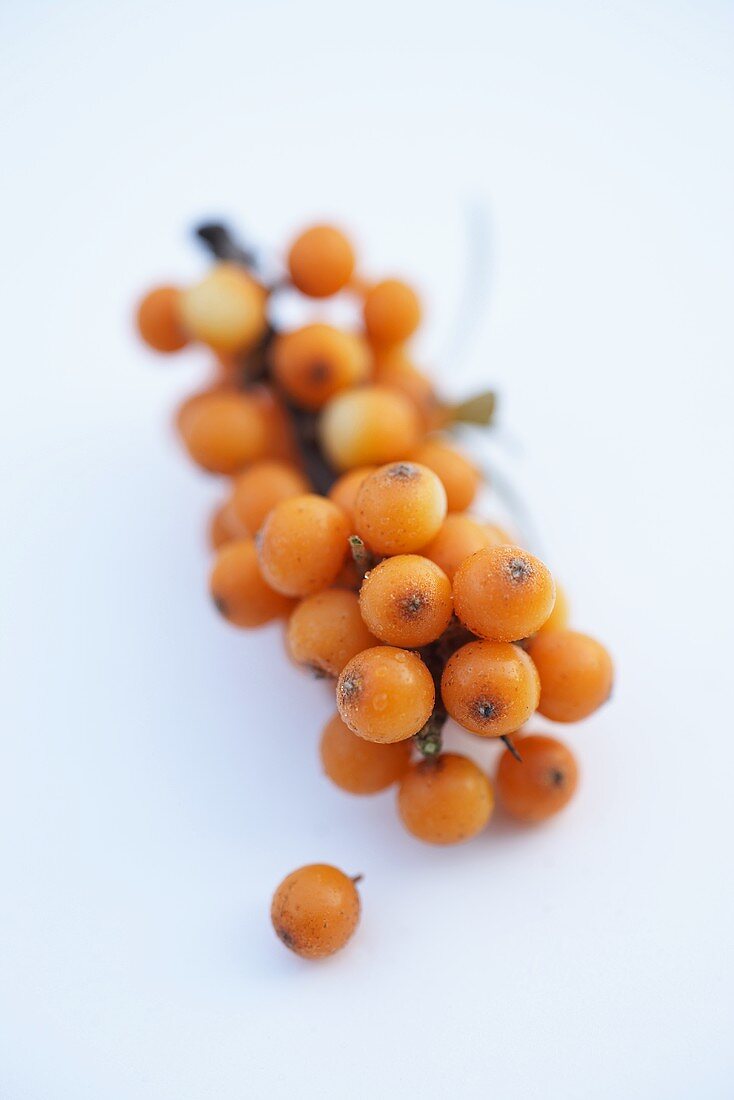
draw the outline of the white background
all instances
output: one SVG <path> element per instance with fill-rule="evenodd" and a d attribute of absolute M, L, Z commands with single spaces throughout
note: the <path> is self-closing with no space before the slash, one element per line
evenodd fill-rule
<path fill-rule="evenodd" d="M 734 8 L 726 2 L 347 3 L 243 2 L 52 3 L 6 0 L 0 11 L 2 195 L 2 426 L 0 870 L 0 1094 L 4 1100 L 235 1100 L 264 1097 L 722 1098 L 734 1093 L 732 935 L 732 465 Z M 420 284 L 430 311 L 420 350 L 451 393 L 494 383 L 503 393 L 503 430 L 523 451 L 495 450 L 529 495 L 550 562 L 570 591 L 575 623 L 609 643 L 620 669 L 613 703 L 581 727 L 561 731 L 579 755 L 584 779 L 574 806 L 548 827 L 522 832 L 497 816 L 484 837 L 459 849 L 431 850 L 401 832 L 390 793 L 363 801 L 338 793 L 319 773 L 315 744 L 331 708 L 328 689 L 295 671 L 282 656 L 279 628 L 245 636 L 218 622 L 207 601 L 204 526 L 219 487 L 187 466 L 167 426 L 175 403 L 206 377 L 203 355 L 160 361 L 135 343 L 128 318 L 138 292 L 162 278 L 192 279 L 205 262 L 186 234 L 194 219 L 220 212 L 277 249 L 298 224 L 327 215 L 352 227 L 369 272 L 401 272 Z M 349 950 L 319 966 L 284 952 L 268 924 L 269 895 L 286 871 L 316 859 L 364 872 L 362 925 Z M 464 211 L 473 203 L 491 222 L 491 288 L 470 356 L 455 362 L 451 335 L 467 263 Z"/>

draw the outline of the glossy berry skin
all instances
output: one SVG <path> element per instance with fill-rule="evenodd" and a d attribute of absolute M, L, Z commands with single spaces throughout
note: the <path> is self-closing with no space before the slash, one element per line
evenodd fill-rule
<path fill-rule="evenodd" d="M 375 471 L 376 466 L 361 466 L 348 471 L 340 476 L 331 487 L 328 493 L 329 498 L 346 512 L 353 529 L 354 528 L 356 499 L 359 489 L 366 478 Z"/>
<path fill-rule="evenodd" d="M 404 394 L 384 386 L 370 385 L 341 393 L 331 399 L 322 411 L 319 426 L 320 441 L 327 458 L 337 470 L 344 471 L 358 466 L 383 464 L 401 458 L 415 448 L 421 433 L 420 419 L 414 405 Z"/>
<path fill-rule="evenodd" d="M 523 761 L 516 760 L 509 751 L 502 752 L 496 776 L 496 787 L 498 798 L 507 812 L 517 820 L 527 823 L 535 823 L 545 820 L 560 811 L 571 799 L 577 786 L 578 774 L 575 758 L 568 748 L 561 742 L 551 737 L 539 735 L 526 735 L 517 741 L 516 746 Z"/>
<path fill-rule="evenodd" d="M 401 779 L 409 766 L 412 746 L 410 739 L 392 744 L 379 744 L 366 741 L 349 730 L 337 713 L 325 726 L 320 740 L 320 755 L 325 774 L 339 788 L 352 794 L 365 795 L 383 791 Z"/>
<path fill-rule="evenodd" d="M 451 586 L 447 577 L 435 563 L 418 555 L 398 555 L 385 559 L 368 573 L 361 587 L 359 601 L 362 617 L 373 635 L 389 645 L 413 648 L 424 646 L 437 639 L 447 627 L 452 615 L 452 599 Z"/>
<path fill-rule="evenodd" d="M 449 513 L 433 539 L 421 549 L 421 554 L 436 563 L 452 581 L 459 566 L 470 556 L 490 544 L 485 525 L 468 515 L 457 513 Z"/>
<path fill-rule="evenodd" d="M 319 409 L 332 397 L 343 390 L 360 385 L 368 379 L 371 371 L 371 360 L 368 346 L 361 336 L 324 324 L 310 324 L 296 330 L 279 335 L 274 342 L 272 352 L 273 371 L 278 385 L 291 401 L 304 408 L 314 410 Z"/>
<path fill-rule="evenodd" d="M 266 446 L 265 427 L 257 405 L 248 395 L 226 390 L 221 390 L 206 394 L 198 395 L 179 413 L 179 428 L 182 440 L 191 458 L 201 467 L 209 472 L 229 475 L 237 473 L 262 456 Z"/>
<path fill-rule="evenodd" d="M 412 460 L 433 470 L 442 482 L 446 491 L 448 512 L 462 512 L 471 505 L 479 489 L 482 479 L 479 470 L 460 452 L 437 438 L 428 438 L 410 456 Z"/>
<path fill-rule="evenodd" d="M 355 507 L 355 522 L 357 533 L 374 553 L 381 555 L 407 554 L 418 550 L 435 537 L 446 516 L 446 493 L 437 476 L 427 468 L 411 462 L 397 462 L 380 467 L 364 481 L 358 492 Z"/>
<path fill-rule="evenodd" d="M 360 915 L 360 899 L 354 881 L 335 867 L 324 864 L 311 864 L 294 871 L 283 880 L 275 892 L 271 907 L 271 920 L 277 936 L 292 951 L 303 958 L 316 959 L 328 957 L 344 947 L 355 931 Z"/>
<path fill-rule="evenodd" d="M 268 584 L 285 595 L 300 597 L 309 596 L 330 586 L 342 568 L 348 549 L 349 523 L 344 513 L 328 499 L 314 494 L 305 494 L 282 501 L 270 511 L 258 536 L 259 557 L 261 570 Z"/>
<path fill-rule="evenodd" d="M 553 610 L 550 616 L 540 628 L 540 632 L 546 632 L 552 630 L 560 630 L 568 628 L 570 610 L 567 596 L 564 588 L 556 580 L 555 584 L 556 592 L 556 598 Z"/>
<path fill-rule="evenodd" d="M 308 493 L 309 485 L 301 471 L 291 463 L 271 460 L 264 460 L 254 464 L 236 478 L 233 487 L 230 508 L 233 522 L 240 527 L 242 533 L 255 536 L 268 514 L 276 504 L 296 496 Z"/>
<path fill-rule="evenodd" d="M 463 562 L 456 572 L 453 581 L 456 614 L 472 633 L 489 640 L 498 641 L 516 641 L 534 634 L 550 616 L 555 600 L 555 588 L 552 576 L 545 565 L 526 551 L 517 547 L 500 546 L 484 548 Z"/>
<path fill-rule="evenodd" d="M 613 665 L 608 652 L 599 642 L 585 634 L 566 629 L 542 631 L 528 643 L 527 650 L 537 669 L 541 686 L 539 713 L 556 722 L 574 722 L 586 718 L 602 705 L 610 696 L 613 680 Z"/>
<path fill-rule="evenodd" d="M 448 713 L 462 727 L 485 738 L 503 736 L 518 730 L 537 708 L 540 692 L 540 683 L 533 663 L 523 649 L 515 644 L 477 641 L 464 645 L 451 656 L 445 666 L 441 683 L 442 699 Z"/>
<path fill-rule="evenodd" d="M 291 279 L 296 288 L 308 296 L 315 298 L 325 298 L 337 293 L 349 284 L 355 268 L 355 257 L 353 249 L 347 237 L 335 227 L 326 225 L 316 225 L 302 232 L 291 245 L 288 257 L 288 266 Z"/>
<path fill-rule="evenodd" d="M 489 780 L 473 761 L 461 754 L 444 753 L 435 758 L 413 763 L 401 782 L 398 793 L 398 811 L 405 827 L 414 836 L 428 843 L 439 845 L 456 844 L 470 839 L 482 831 L 488 822 L 494 806 L 494 796 Z"/>
<path fill-rule="evenodd" d="M 183 349 L 189 342 L 188 336 L 182 325 L 179 312 L 180 290 L 173 286 L 161 286 L 149 292 L 139 303 L 137 314 L 137 329 L 143 341 L 156 351 L 163 353 L 171 353 Z"/>
<path fill-rule="evenodd" d="M 290 613 L 294 602 L 270 588 L 262 577 L 258 563 L 256 547 L 252 539 L 228 541 L 217 553 L 210 576 L 210 593 L 215 604 L 222 616 L 235 626 L 249 628 L 257 627 Z"/>
<path fill-rule="evenodd" d="M 387 279 L 371 287 L 365 295 L 363 310 L 365 326 L 369 338 L 375 345 L 392 345 L 401 344 L 413 334 L 419 325 L 421 317 L 420 302 L 415 292 L 407 284 L 395 279 Z"/>
<path fill-rule="evenodd" d="M 264 289 L 242 268 L 235 264 L 223 263 L 214 267 L 199 284 L 181 293 L 180 314 L 183 328 L 192 337 L 221 352 L 245 351 L 255 345 L 265 333 L 267 326 L 266 306 L 267 295 Z"/>
<path fill-rule="evenodd" d="M 291 614 L 287 631 L 287 644 L 289 652 L 295 661 L 325 675 L 337 677 L 349 660 L 364 650 L 375 645 L 376 641 L 360 615 L 359 601 L 355 593 L 345 589 L 333 588 L 312 595 L 300 602 Z"/>
<path fill-rule="evenodd" d="M 378 646 L 364 651 L 350 661 L 342 671 L 337 685 L 336 698 L 340 715 L 350 730 L 366 740 L 385 744 L 401 741 L 411 737 L 423 727 L 433 711 L 435 700 L 435 689 L 432 677 L 425 665 L 417 655 L 407 650 L 386 646 Z"/>

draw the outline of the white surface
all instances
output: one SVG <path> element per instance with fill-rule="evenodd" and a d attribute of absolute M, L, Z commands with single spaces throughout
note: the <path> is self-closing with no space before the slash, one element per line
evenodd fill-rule
<path fill-rule="evenodd" d="M 187 1100 L 283 1097 L 724 1098 L 734 1091 L 732 937 L 732 373 L 733 15 L 731 3 L 456 3 L 432 12 L 408 4 L 240 3 L 7 3 L 0 14 L 3 253 L 2 603 L 0 813 L 0 1094 L 4 1100 Z M 339 216 L 354 227 L 373 271 L 401 270 L 421 282 L 432 311 L 422 348 L 442 348 L 455 313 L 464 257 L 460 214 L 467 199 L 485 201 L 492 215 L 494 268 L 490 307 L 470 364 L 437 363 L 457 393 L 489 378 L 503 391 L 505 427 L 525 444 L 517 475 L 528 490 L 554 566 L 570 590 L 577 624 L 609 642 L 620 668 L 614 703 L 566 736 L 580 756 L 584 781 L 574 807 L 548 828 L 523 833 L 497 821 L 480 841 L 452 851 L 425 849 L 397 827 L 391 795 L 360 801 L 339 794 L 319 775 L 314 746 L 330 707 L 327 688 L 296 673 L 281 656 L 279 630 L 243 636 L 218 622 L 207 603 L 202 529 L 217 487 L 188 468 L 164 428 L 175 401 L 203 378 L 203 360 L 155 361 L 131 338 L 130 301 L 159 277 L 191 277 L 203 262 L 184 234 L 190 221 L 220 211 L 272 244 L 315 215 Z M 269 895 L 284 872 L 313 859 L 364 872 L 364 921 L 351 948 L 323 966 L 305 965 L 281 949 L 268 926 Z"/>

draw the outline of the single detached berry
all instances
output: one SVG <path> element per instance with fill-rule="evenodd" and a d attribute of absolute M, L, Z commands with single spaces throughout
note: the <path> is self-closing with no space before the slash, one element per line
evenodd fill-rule
<path fill-rule="evenodd" d="M 271 907 L 271 920 L 277 936 L 289 949 L 303 958 L 316 959 L 328 957 L 344 947 L 354 933 L 360 917 L 360 898 L 354 881 L 335 867 L 325 864 L 311 864 L 294 871 L 283 880 L 275 892 Z"/>

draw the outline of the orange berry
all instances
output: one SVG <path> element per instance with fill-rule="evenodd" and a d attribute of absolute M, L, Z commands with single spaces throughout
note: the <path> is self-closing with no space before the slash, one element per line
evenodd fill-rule
<path fill-rule="evenodd" d="M 348 471 L 340 476 L 331 487 L 328 493 L 329 498 L 343 510 L 349 518 L 350 524 L 354 527 L 355 518 L 354 512 L 358 491 L 366 478 L 375 471 L 376 466 L 361 466 Z"/>
<path fill-rule="evenodd" d="M 447 627 L 452 615 L 452 601 L 451 586 L 447 577 L 435 563 L 417 555 L 398 555 L 384 560 L 368 573 L 361 587 L 359 601 L 362 617 L 372 633 L 382 641 L 394 646 L 417 648 L 428 644 L 438 638 Z"/>
<path fill-rule="evenodd" d="M 348 661 L 362 651 L 375 645 L 376 640 L 366 626 L 360 613 L 359 601 L 355 593 L 344 589 L 333 588 L 311 595 L 300 602 L 291 615 L 287 631 L 287 646 L 292 657 L 298 663 L 330 676 L 338 676 Z"/>
<path fill-rule="evenodd" d="M 272 900 L 271 919 L 275 932 L 285 946 L 303 958 L 316 959 L 327 957 L 344 947 L 355 931 L 360 915 L 360 899 L 354 881 L 335 867 L 324 864 L 311 864 L 290 873 L 278 887 Z"/>
<path fill-rule="evenodd" d="M 346 470 L 357 466 L 381 464 L 399 459 L 415 447 L 420 437 L 420 421 L 415 407 L 404 394 L 384 386 L 366 386 L 340 393 L 329 401 L 322 411 L 319 428 L 322 447 L 331 464 L 338 470 Z"/>
<path fill-rule="evenodd" d="M 455 513 L 447 515 L 435 537 L 421 549 L 422 555 L 436 563 L 452 581 L 457 569 L 466 558 L 488 545 L 488 538 L 484 525 L 468 515 Z"/>
<path fill-rule="evenodd" d="M 420 302 L 415 292 L 407 285 L 399 280 L 389 279 L 372 286 L 366 293 L 363 310 L 365 326 L 370 340 L 379 345 L 393 345 L 402 343 L 415 332 L 420 322 L 421 316 Z"/>
<path fill-rule="evenodd" d="M 487 537 L 487 546 L 515 546 L 519 545 L 518 541 L 509 534 L 505 529 L 498 525 L 493 523 L 484 523 L 483 528 Z"/>
<path fill-rule="evenodd" d="M 504 736 L 519 729 L 537 708 L 540 691 L 540 684 L 534 665 L 522 648 L 508 643 L 478 641 L 465 644 L 449 658 L 444 669 L 441 684 L 442 699 L 448 713 L 462 727 L 484 737 Z"/>
<path fill-rule="evenodd" d="M 376 348 L 374 352 L 373 367 L 374 378 L 377 383 L 400 391 L 410 399 L 418 411 L 424 428 L 430 430 L 440 427 L 443 417 L 443 408 L 431 382 L 414 364 L 404 348 L 397 346 L 383 348 Z"/>
<path fill-rule="evenodd" d="M 565 591 L 556 580 L 556 598 L 553 610 L 550 616 L 543 625 L 539 628 L 539 632 L 564 629 L 568 626 L 569 616 L 569 606 L 567 596 Z"/>
<path fill-rule="evenodd" d="M 179 412 L 179 430 L 186 449 L 193 460 L 204 469 L 214 473 L 233 474 L 241 471 L 244 467 L 262 456 L 266 444 L 264 423 L 256 404 L 248 395 L 225 389 L 196 396 Z"/>
<path fill-rule="evenodd" d="M 613 666 L 609 653 L 600 643 L 585 634 L 565 629 L 541 632 L 527 644 L 527 650 L 537 669 L 540 680 L 541 690 L 538 711 L 546 717 L 557 722 L 575 722 L 589 716 L 610 697 L 613 679 Z"/>
<path fill-rule="evenodd" d="M 269 387 L 263 385 L 251 388 L 248 392 L 259 411 L 265 425 L 266 443 L 265 457 L 297 464 L 300 464 L 300 456 L 291 420 L 282 403 Z"/>
<path fill-rule="evenodd" d="M 577 786 L 578 772 L 574 756 L 562 742 L 550 737 L 538 735 L 529 735 L 521 738 L 517 743 L 517 748 L 522 760 L 518 762 L 509 751 L 503 752 L 500 758 L 496 778 L 497 794 L 503 806 L 512 817 L 527 823 L 535 823 L 546 819 L 561 810 L 571 799 Z"/>
<path fill-rule="evenodd" d="M 254 464 L 235 479 L 230 507 L 232 515 L 244 534 L 255 535 L 274 506 L 282 501 L 308 492 L 309 486 L 305 477 L 294 465 L 278 461 L 266 460 Z"/>
<path fill-rule="evenodd" d="M 427 468 L 411 462 L 396 462 L 379 468 L 364 481 L 358 492 L 355 509 L 355 521 L 357 533 L 372 551 L 380 555 L 410 553 L 421 548 L 434 538 L 446 516 L 446 493 L 437 476 Z"/>
<path fill-rule="evenodd" d="M 200 283 L 180 294 L 180 314 L 183 327 L 192 337 L 221 352 L 243 351 L 255 345 L 267 330 L 267 292 L 242 268 L 232 263 L 220 263 L 211 270 Z"/>
<path fill-rule="evenodd" d="M 258 538 L 260 563 L 264 577 L 271 586 L 285 595 L 305 597 L 330 586 L 342 567 L 348 550 L 349 523 L 343 512 L 329 500 L 315 494 L 305 494 L 282 501 L 271 510 L 262 527 Z"/>
<path fill-rule="evenodd" d="M 458 843 L 472 838 L 486 826 L 494 806 L 494 796 L 489 780 L 473 761 L 461 754 L 443 753 L 435 758 L 422 760 L 412 765 L 402 780 L 398 792 L 398 811 L 407 830 L 417 838 L 429 843 L 442 845 Z"/>
<path fill-rule="evenodd" d="M 252 539 L 242 539 L 228 542 L 218 550 L 210 576 L 210 590 L 213 601 L 223 617 L 236 626 L 250 628 L 259 626 L 288 613 L 293 606 L 292 601 L 270 588 L 262 577 L 258 564 L 256 547 Z"/>
<path fill-rule="evenodd" d="M 479 470 L 462 454 L 439 439 L 427 439 L 410 455 L 411 459 L 433 470 L 442 482 L 446 491 L 449 512 L 462 512 L 471 505 L 481 484 L 481 475 Z"/>
<path fill-rule="evenodd" d="M 425 665 L 417 655 L 409 651 L 386 646 L 377 646 L 360 653 L 347 664 L 340 674 L 336 694 L 339 713 L 349 729 L 366 740 L 381 743 L 392 743 L 410 738 L 423 727 L 433 711 L 435 700 L 434 681 Z"/>
<path fill-rule="evenodd" d="M 230 503 L 226 502 L 217 507 L 211 517 L 209 527 L 209 543 L 212 549 L 217 550 L 227 543 L 237 538 L 241 538 L 243 534 L 238 525 L 232 522 Z"/>
<path fill-rule="evenodd" d="M 137 311 L 137 326 L 140 336 L 150 347 L 159 352 L 168 353 L 180 350 L 188 344 L 188 337 L 182 326 L 179 311 L 180 289 L 172 286 L 161 286 L 149 292 L 140 302 Z"/>
<path fill-rule="evenodd" d="M 321 408 L 335 394 L 365 382 L 370 375 L 370 355 L 368 345 L 359 335 L 324 324 L 314 323 L 280 335 L 273 341 L 272 360 L 275 377 L 280 387 L 292 401 L 302 407 L 313 410 Z"/>
<path fill-rule="evenodd" d="M 460 565 L 453 579 L 454 595 L 456 614 L 472 633 L 492 641 L 514 641 L 528 637 L 536 632 L 550 616 L 555 600 L 555 588 L 551 574 L 543 563 L 523 549 L 509 546 L 498 546 L 479 550 Z"/>
<path fill-rule="evenodd" d="M 409 739 L 392 744 L 379 744 L 366 741 L 349 730 L 337 712 L 326 725 L 321 736 L 320 753 L 324 771 L 335 785 L 352 794 L 372 794 L 387 789 L 402 777 L 409 766 L 412 744 Z"/>
<path fill-rule="evenodd" d="M 291 245 L 288 258 L 288 266 L 292 281 L 298 290 L 311 297 L 322 298 L 336 294 L 350 282 L 355 266 L 355 256 L 350 242 L 341 231 L 329 225 L 316 225 L 302 232 Z"/>

